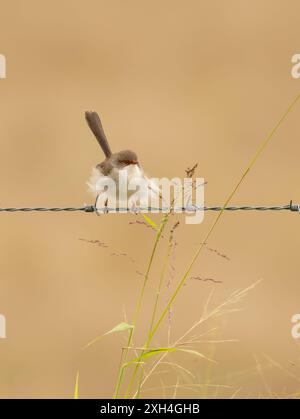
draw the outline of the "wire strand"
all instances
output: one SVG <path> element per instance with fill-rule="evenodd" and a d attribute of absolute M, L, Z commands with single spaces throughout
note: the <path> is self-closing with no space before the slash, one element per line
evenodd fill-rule
<path fill-rule="evenodd" d="M 116 208 L 105 207 L 103 208 L 97 208 L 94 206 L 84 206 L 82 207 L 16 207 L 0 208 L 0 212 L 78 212 L 95 213 L 125 213 L 132 212 L 136 213 L 149 212 L 169 212 L 171 208 L 165 207 L 139 207 L 132 209 L 124 207 Z M 288 205 L 270 206 L 231 206 L 225 207 L 224 211 L 285 211 L 300 212 L 300 205 L 292 203 L 292 200 Z M 220 211 L 224 208 L 222 206 L 208 206 L 202 207 L 194 205 L 192 205 L 185 207 L 178 207 L 172 210 L 172 212 L 185 212 L 208 211 Z"/>

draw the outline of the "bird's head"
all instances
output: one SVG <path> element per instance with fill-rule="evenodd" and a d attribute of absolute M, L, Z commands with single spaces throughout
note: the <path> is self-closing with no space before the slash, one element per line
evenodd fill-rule
<path fill-rule="evenodd" d="M 126 150 L 115 153 L 114 158 L 116 163 L 120 169 L 127 167 L 125 166 L 134 165 L 139 165 L 138 159 L 136 153 L 130 150 Z"/>

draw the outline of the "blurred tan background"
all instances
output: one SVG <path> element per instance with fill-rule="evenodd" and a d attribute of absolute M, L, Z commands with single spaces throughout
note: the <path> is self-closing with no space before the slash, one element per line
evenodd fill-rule
<path fill-rule="evenodd" d="M 11 0 L 1 2 L 0 33 L 0 52 L 7 58 L 7 78 L 0 81 L 0 206 L 78 206 L 92 202 L 86 184 L 92 166 L 102 160 L 102 153 L 84 121 L 84 110 L 99 111 L 113 149 L 133 148 L 137 152 L 144 168 L 152 176 L 183 176 L 185 168 L 199 162 L 198 175 L 206 178 L 206 205 L 222 204 L 260 143 L 300 90 L 300 81 L 291 77 L 291 56 L 299 52 L 299 1 L 288 1 L 138 1 L 64 0 L 48 2 Z M 122 341 L 121 336 L 109 336 L 83 353 L 82 345 L 122 321 L 124 309 L 130 319 L 142 279 L 135 271 L 144 272 L 154 239 L 154 233 L 140 224 L 129 224 L 138 218 L 132 215 L 97 217 L 93 214 L 71 213 L 1 214 L 0 219 L 0 311 L 7 319 L 7 340 L 0 340 L 0 397 L 72 397 L 76 372 L 80 368 L 80 397 L 110 397 L 113 391 Z M 209 370 L 206 362 L 183 355 L 171 358 L 194 372 L 196 383 L 229 384 L 230 388 L 178 389 L 177 397 L 265 397 L 291 395 L 298 391 L 300 378 L 299 342 L 291 338 L 291 316 L 300 311 L 299 276 L 300 215 L 289 213 L 225 213 L 208 246 L 228 256 L 229 261 L 206 249 L 195 265 L 192 275 L 213 278 L 223 283 L 189 281 L 173 306 L 172 335 L 175 340 L 197 319 L 210 292 L 214 289 L 213 306 L 226 299 L 233 291 L 263 279 L 238 307 L 243 309 L 202 328 L 202 333 L 218 325 L 214 339 L 238 339 L 236 343 L 224 343 L 214 347 L 198 345 L 197 349 L 214 356 L 218 363 Z M 299 124 L 300 108 L 299 104 L 290 115 L 243 184 L 234 199 L 234 204 L 287 204 L 291 198 L 299 202 Z M 207 213 L 204 223 L 196 226 L 182 225 L 177 229 L 174 286 L 215 216 Z M 144 397 L 172 396 L 178 373 L 165 367 L 147 383 Z M 151 305 L 160 264 L 156 264 L 146 298 L 145 314 Z M 140 345 L 149 318 L 143 313 L 137 341 Z M 156 345 L 166 345 L 166 329 L 162 326 Z M 109 247 L 101 247 L 83 240 L 99 240 Z M 184 385 L 186 378 L 180 375 L 179 384 Z"/>

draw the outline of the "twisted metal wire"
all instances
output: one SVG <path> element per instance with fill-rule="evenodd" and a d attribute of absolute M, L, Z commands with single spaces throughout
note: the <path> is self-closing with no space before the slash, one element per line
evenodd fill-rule
<path fill-rule="evenodd" d="M 91 213 L 96 212 L 111 213 L 120 212 L 118 213 L 137 212 L 167 212 L 171 209 L 164 207 L 158 208 L 149 207 L 145 208 L 134 208 L 134 210 L 129 208 L 112 208 L 108 207 L 102 208 L 97 208 L 93 206 L 75 207 L 20 207 L 0 208 L 0 212 L 82 212 Z M 272 206 L 230 206 L 226 207 L 218 206 L 209 206 L 201 207 L 194 205 L 174 209 L 174 212 L 181 212 L 210 211 L 250 211 L 285 211 L 300 212 L 300 204 L 293 204 L 292 201 L 288 205 Z"/>

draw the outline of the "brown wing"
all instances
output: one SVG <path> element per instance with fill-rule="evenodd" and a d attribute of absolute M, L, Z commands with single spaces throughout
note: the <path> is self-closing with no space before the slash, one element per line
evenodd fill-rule
<path fill-rule="evenodd" d="M 112 165 L 108 159 L 106 160 L 105 160 L 101 163 L 96 166 L 96 167 L 104 176 L 108 176 L 112 169 Z"/>

